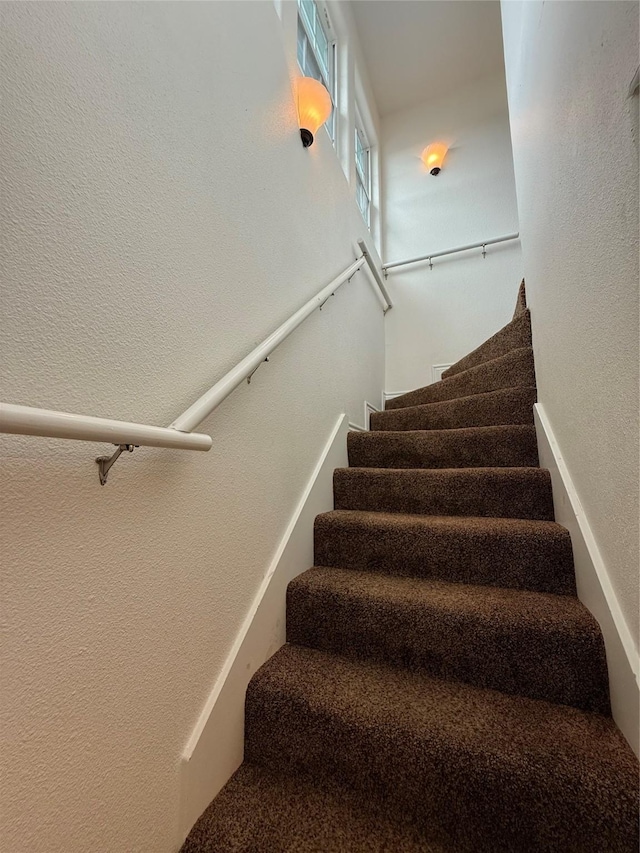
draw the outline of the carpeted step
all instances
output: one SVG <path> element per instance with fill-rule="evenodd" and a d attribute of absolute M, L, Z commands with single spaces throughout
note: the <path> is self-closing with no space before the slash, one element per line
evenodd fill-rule
<path fill-rule="evenodd" d="M 438 679 L 369 662 L 355 661 L 292 645 L 283 647 L 256 673 L 249 685 L 246 703 L 246 760 L 282 774 L 302 774 L 314 779 L 315 784 L 345 788 L 386 815 L 426 828 L 458 853 L 494 853 L 501 851 L 553 851 L 561 853 L 630 853 L 636 849 L 638 828 L 637 763 L 632 751 L 609 717 L 563 706 Z"/>
<path fill-rule="evenodd" d="M 533 407 L 537 397 L 536 387 L 524 388 L 510 388 L 439 402 L 389 410 L 370 414 L 370 431 L 381 431 L 451 429 L 497 425 L 522 424 L 534 424 Z"/>
<path fill-rule="evenodd" d="M 334 511 L 316 517 L 314 568 L 297 577 L 288 587 L 288 641 L 252 678 L 246 696 L 245 762 L 193 828 L 182 853 L 585 853 L 634 853 L 638 848 L 638 764 L 609 714 L 606 662 L 599 627 L 577 599 L 569 532 L 555 523 L 549 472 L 538 468 L 532 410 L 536 397 L 529 317 L 523 281 L 512 323 L 448 371 L 444 380 L 389 401 L 386 412 L 372 415 L 371 432 L 349 436 L 350 467 L 334 472 Z"/>
<path fill-rule="evenodd" d="M 347 468 L 334 470 L 334 508 L 433 515 L 450 515 L 553 520 L 554 514 L 549 471 L 536 468 L 415 469 L 414 469 Z"/>
<path fill-rule="evenodd" d="M 455 680 L 508 693 L 568 705 L 603 714 L 610 714 L 607 668 L 601 632 L 595 620 L 576 597 L 387 575 L 333 567 L 314 567 L 290 582 L 287 595 L 287 641 L 331 653 L 412 669 L 434 677 Z"/>
<path fill-rule="evenodd" d="M 354 467 L 405 468 L 538 467 L 538 456 L 535 427 L 531 425 L 510 425 L 446 430 L 381 432 L 349 432 L 348 437 L 348 451 L 349 465 Z"/>
<path fill-rule="evenodd" d="M 526 289 L 525 280 L 523 279 L 519 287 L 516 304 L 513 317 L 515 318 L 527 310 Z"/>
<path fill-rule="evenodd" d="M 500 357 L 476 366 L 443 380 L 388 400 L 385 405 L 386 410 L 437 402 L 474 395 L 509 387 L 536 387 L 532 348 L 528 347 L 512 351 Z"/>
<path fill-rule="evenodd" d="M 438 844 L 432 844 L 417 830 L 397 822 L 392 822 L 347 791 L 338 791 L 313 785 L 309 780 L 295 775 L 281 775 L 245 762 L 233 776 L 194 826 L 180 853 L 454 853 Z"/>
<path fill-rule="evenodd" d="M 474 350 L 442 373 L 442 379 L 447 378 L 477 365 L 504 355 L 512 350 L 532 346 L 530 311 L 527 309 L 513 318 L 513 320 Z"/>
<path fill-rule="evenodd" d="M 449 517 L 343 510 L 335 510 L 316 516 L 314 530 L 314 559 L 316 564 L 404 576 L 429 578 L 461 583 L 479 584 L 560 594 L 575 595 L 576 590 L 571 541 L 569 531 L 554 522 L 499 518 Z"/>

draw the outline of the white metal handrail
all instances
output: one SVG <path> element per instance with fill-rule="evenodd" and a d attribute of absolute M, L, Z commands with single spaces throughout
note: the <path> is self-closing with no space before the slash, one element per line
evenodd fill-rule
<path fill-rule="evenodd" d="M 0 432 L 36 436 L 125 444 L 181 449 L 208 451 L 212 445 L 212 439 L 209 435 L 194 433 L 180 433 L 174 429 L 75 414 L 19 405 L 0 403 Z"/>
<path fill-rule="evenodd" d="M 249 380 L 252 375 L 277 347 L 283 341 L 315 310 L 321 307 L 335 292 L 343 284 L 347 281 L 361 268 L 365 261 L 364 256 L 359 258 L 296 312 L 240 362 L 171 424 L 172 429 L 189 432 L 197 426 L 217 408 L 229 394 L 245 380 Z"/>
<path fill-rule="evenodd" d="M 432 266 L 431 261 L 435 258 L 466 251 L 475 248 L 482 248 L 484 257 L 486 246 L 509 241 L 514 240 L 519 238 L 519 232 L 514 233 L 499 237 L 465 245 L 442 251 L 430 253 L 404 260 L 387 263 L 381 266 L 386 276 L 390 269 L 408 265 L 423 261 L 429 261 L 430 268 Z"/>
<path fill-rule="evenodd" d="M 132 451 L 136 446 L 147 446 L 206 451 L 212 447 L 212 438 L 208 435 L 191 432 L 210 414 L 246 379 L 248 383 L 260 365 L 269 359 L 269 355 L 315 310 L 322 307 L 326 301 L 366 263 L 374 274 L 375 283 L 383 297 L 388 310 L 391 302 L 366 248 L 362 245 L 363 254 L 287 320 L 181 415 L 167 428 L 49 410 L 19 405 L 0 403 L 0 433 L 5 433 L 112 443 L 119 446 L 112 457 L 98 457 L 100 483 L 106 483 L 108 471 L 124 450 Z"/>

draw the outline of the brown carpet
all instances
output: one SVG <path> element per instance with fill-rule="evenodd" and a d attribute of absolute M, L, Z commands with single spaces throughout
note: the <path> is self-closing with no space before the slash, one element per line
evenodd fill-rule
<path fill-rule="evenodd" d="M 399 431 L 351 432 L 348 436 L 348 459 L 350 467 L 399 468 L 453 468 L 538 466 L 538 454 L 534 425 L 501 425 L 495 426 L 424 431 Z"/>
<path fill-rule="evenodd" d="M 447 379 L 390 401 L 386 411 L 372 416 L 371 432 L 348 435 L 349 467 L 334 474 L 334 510 L 317 516 L 314 535 L 315 566 L 292 580 L 287 593 L 287 643 L 254 675 L 246 695 L 244 763 L 193 827 L 182 853 L 338 853 L 345 851 L 416 853 L 636 853 L 638 846 L 638 763 L 610 716 L 607 670 L 601 631 L 576 596 L 570 536 L 554 519 L 549 472 L 539 469 L 532 413 L 535 391 L 530 325 L 523 282 L 513 322 L 448 371 Z"/>
<path fill-rule="evenodd" d="M 525 308 L 523 312 L 516 314 L 511 322 L 473 351 L 443 372 L 442 377 L 448 378 L 462 371 L 507 354 L 511 350 L 531 346 L 531 323 L 529 310 Z"/>
<path fill-rule="evenodd" d="M 505 388 L 522 387 L 535 387 L 533 352 L 531 347 L 524 347 L 507 352 L 503 355 L 465 370 L 441 381 L 391 399 L 386 402 L 386 410 L 394 409 L 445 401 L 465 396 L 480 394 Z"/>
<path fill-rule="evenodd" d="M 523 279 L 519 287 L 516 304 L 514 311 L 513 318 L 514 319 L 527 310 L 526 291 L 525 280 Z"/>
<path fill-rule="evenodd" d="M 207 819 L 197 823 L 182 850 L 188 853 L 239 853 L 325 853 L 329 851 L 355 853 L 447 853 L 449 849 L 429 840 L 414 827 L 390 821 L 376 810 L 364 808 L 360 798 L 343 789 L 323 788 L 298 775 L 278 774 L 262 767 L 245 762 L 215 800 L 215 809 L 208 810 Z"/>
<path fill-rule="evenodd" d="M 359 511 L 336 510 L 317 516 L 315 523 L 315 558 L 318 565 L 339 567 L 396 575 L 448 580 L 454 582 L 575 595 L 575 582 L 571 541 L 567 530 L 554 522 L 503 518 L 447 517 Z"/>
<path fill-rule="evenodd" d="M 434 403 L 410 406 L 371 414 L 370 421 L 370 430 L 381 431 L 447 429 L 501 425 L 533 424 L 533 406 L 536 401 L 536 387 L 514 387 Z"/>
<path fill-rule="evenodd" d="M 547 471 L 537 468 L 402 469 L 346 468 L 334 472 L 334 505 L 336 509 L 348 509 L 434 515 L 452 515 L 550 520 L 554 519 L 550 477 Z"/>

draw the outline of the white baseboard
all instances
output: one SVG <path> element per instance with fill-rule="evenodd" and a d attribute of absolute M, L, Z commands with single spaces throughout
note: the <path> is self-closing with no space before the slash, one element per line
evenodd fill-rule
<path fill-rule="evenodd" d="M 421 385 L 408 390 L 387 392 L 389 391 L 383 391 L 383 410 L 385 402 L 392 399 L 403 395 L 415 390 L 419 387 L 425 387 L 428 385 L 442 380 L 442 372 L 452 366 L 453 366 L 453 363 L 432 365 L 431 370 L 431 383 L 425 382 Z"/>
<path fill-rule="evenodd" d="M 556 521 L 568 529 L 572 539 L 578 596 L 599 622 L 605 640 L 613 717 L 635 752 L 639 753 L 640 665 L 637 646 L 623 614 L 612 582 L 547 416 L 542 404 L 537 403 L 534 408 L 536 430 L 541 466 L 550 470 Z"/>
<path fill-rule="evenodd" d="M 242 762 L 244 734 L 244 702 L 247 685 L 253 674 L 285 641 L 285 607 L 286 589 L 290 580 L 313 565 L 313 525 L 316 514 L 333 509 L 333 472 L 335 468 L 347 466 L 347 417 L 342 413 L 335 424 L 309 480 L 223 668 L 207 700 L 183 753 L 180 768 L 180 805 L 178 850 L 196 820 Z"/>
<path fill-rule="evenodd" d="M 350 421 L 348 425 L 349 429 L 355 431 L 369 431 L 370 427 L 370 417 L 372 413 L 379 412 L 380 410 L 365 400 L 364 405 L 364 426 L 358 424 Z"/>
<path fill-rule="evenodd" d="M 409 393 L 409 391 L 402 391 L 388 392 L 384 391 L 383 396 L 384 402 L 403 395 Z M 414 388 L 409 390 L 415 390 Z"/>
<path fill-rule="evenodd" d="M 442 373 L 446 370 L 453 366 L 453 363 L 449 363 L 445 364 L 440 364 L 432 365 L 432 379 L 434 383 L 442 380 Z"/>

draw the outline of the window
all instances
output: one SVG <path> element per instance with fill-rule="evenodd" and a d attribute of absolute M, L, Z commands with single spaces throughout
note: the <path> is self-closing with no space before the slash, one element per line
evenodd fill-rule
<path fill-rule="evenodd" d="M 326 87 L 330 95 L 333 107 L 331 115 L 326 124 L 327 129 L 332 140 L 335 145 L 335 43 L 330 36 L 328 19 L 323 9 L 321 12 L 315 0 L 298 0 L 298 16 L 297 53 L 298 63 L 304 75 L 316 79 Z"/>
<path fill-rule="evenodd" d="M 371 187 L 371 151 L 365 134 L 362 128 L 362 122 L 360 122 L 358 117 L 355 130 L 355 154 L 356 176 L 356 198 L 359 208 L 368 227 L 370 227 Z"/>

